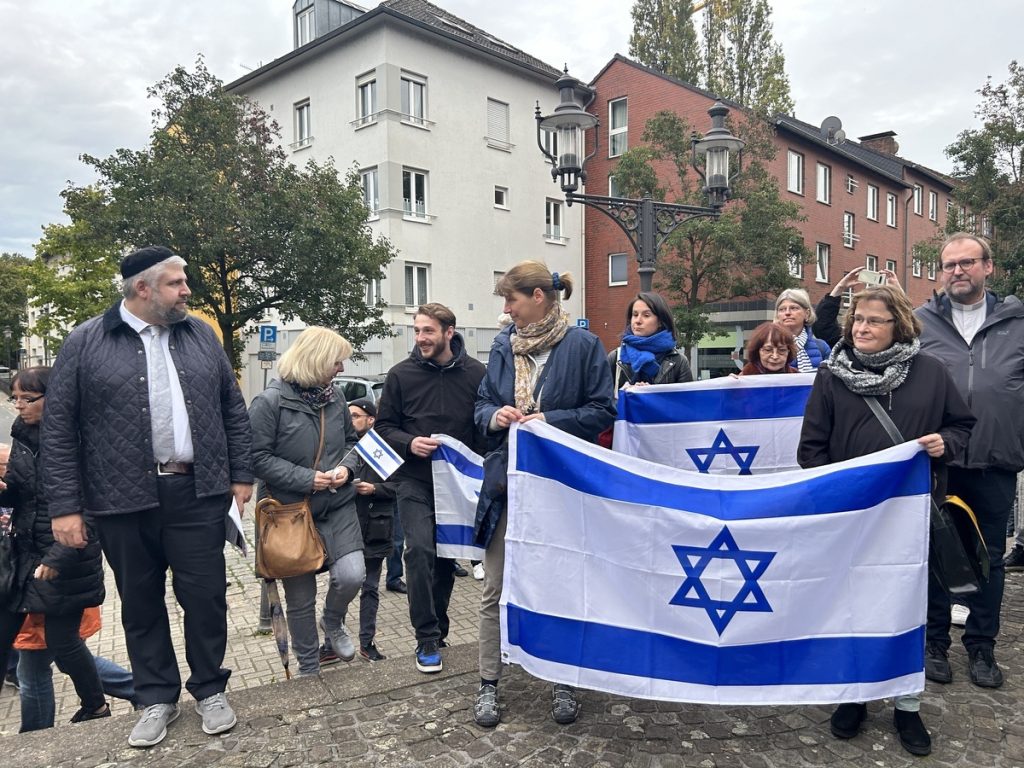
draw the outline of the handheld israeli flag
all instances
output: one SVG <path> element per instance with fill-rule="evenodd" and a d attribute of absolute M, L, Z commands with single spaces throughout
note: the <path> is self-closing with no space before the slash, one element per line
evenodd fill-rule
<path fill-rule="evenodd" d="M 355 450 L 360 457 L 379 475 L 382 480 L 386 480 L 391 475 L 405 462 L 371 427 L 367 432 L 356 444 Z"/>
<path fill-rule="evenodd" d="M 687 470 L 713 474 L 759 474 L 797 468 L 796 454 L 805 406 L 816 374 L 800 374 L 744 376 L 737 378 L 726 377 L 680 384 L 652 386 L 619 391 L 613 446 L 616 451 Z"/>
<path fill-rule="evenodd" d="M 704 475 L 604 451 L 537 420 L 514 428 L 511 437 L 508 526 L 501 617 L 503 659 L 547 680 L 634 697 L 716 704 L 797 704 L 866 701 L 923 690 L 930 475 L 929 458 L 912 442 L 858 459 L 815 469 L 755 476 Z"/>
<path fill-rule="evenodd" d="M 434 434 L 433 438 L 439 440 L 442 445 L 432 454 L 432 472 L 434 492 L 436 524 L 436 552 L 438 557 L 460 559 L 483 560 L 484 550 L 472 543 L 477 505 L 483 478 L 483 458 L 459 441 L 444 434 Z"/>

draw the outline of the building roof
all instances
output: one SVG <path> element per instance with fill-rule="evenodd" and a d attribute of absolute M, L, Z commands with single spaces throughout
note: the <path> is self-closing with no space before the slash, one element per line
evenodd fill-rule
<path fill-rule="evenodd" d="M 274 70 L 294 62 L 298 58 L 320 55 L 336 39 L 358 31 L 361 26 L 389 17 L 438 36 L 544 76 L 556 79 L 562 74 L 560 70 L 495 37 L 426 0 L 386 0 L 377 7 L 346 24 L 323 35 L 226 85 L 225 89 L 229 91 L 274 74 Z"/>
<path fill-rule="evenodd" d="M 618 61 L 640 70 L 678 86 L 704 96 L 713 101 L 720 101 L 731 109 L 746 110 L 740 104 L 731 100 L 718 96 L 713 93 L 629 58 L 617 52 L 589 83 L 590 87 L 595 89 L 595 84 L 614 63 Z"/>

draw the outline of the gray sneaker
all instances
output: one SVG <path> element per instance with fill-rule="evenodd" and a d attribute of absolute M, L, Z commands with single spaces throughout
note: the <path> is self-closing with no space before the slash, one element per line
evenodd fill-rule
<path fill-rule="evenodd" d="M 159 743 L 166 737 L 168 725 L 178 718 L 180 712 L 177 704 L 169 703 L 160 703 L 146 707 L 141 717 L 129 735 L 128 742 L 131 747 L 150 747 Z"/>
<path fill-rule="evenodd" d="M 202 728 L 204 732 L 210 735 L 218 734 L 231 729 L 236 725 L 237 719 L 223 692 L 221 692 L 195 702 L 195 710 L 202 718 Z"/>
<path fill-rule="evenodd" d="M 330 644 L 334 651 L 341 660 L 347 662 L 351 661 L 355 656 L 355 646 L 345 627 L 344 622 L 336 629 L 325 629 L 326 633 L 330 641 Z"/>

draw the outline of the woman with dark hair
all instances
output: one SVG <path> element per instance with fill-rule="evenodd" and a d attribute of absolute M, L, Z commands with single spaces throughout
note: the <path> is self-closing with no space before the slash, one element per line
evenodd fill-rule
<path fill-rule="evenodd" d="M 945 463 L 963 454 L 975 420 L 941 361 L 920 352 L 920 323 L 908 298 L 900 288 L 891 285 L 866 289 L 854 296 L 844 324 L 842 338 L 832 351 L 827 364 L 819 370 L 806 406 L 797 458 L 801 468 L 817 467 L 862 456 L 893 446 L 893 441 L 882 421 L 872 410 L 866 399 L 875 397 L 905 440 L 916 440 L 931 457 L 934 477 L 933 494 L 940 503 L 945 495 Z M 919 715 L 920 697 L 916 694 L 895 697 L 894 723 L 902 746 L 914 755 L 927 755 L 931 750 L 931 739 Z M 867 712 L 865 703 L 842 703 L 831 716 L 831 731 L 837 738 L 848 739 L 857 735 Z"/>
<path fill-rule="evenodd" d="M 79 550 L 55 542 L 37 467 L 39 455 L 39 432 L 44 410 L 46 391 L 51 369 L 47 367 L 32 367 L 19 372 L 13 379 L 11 399 L 19 413 L 11 429 L 13 445 L 0 505 L 13 507 L 12 518 L 14 583 L 0 605 L 0 669 L 6 669 L 8 654 L 29 612 L 43 615 L 46 643 L 60 670 L 71 677 L 82 705 L 71 721 L 78 722 L 110 716 L 95 661 L 78 632 L 84 609 L 102 604 L 105 594 L 99 538 L 89 526 L 86 546 Z"/>
<path fill-rule="evenodd" d="M 487 470 L 513 423 L 540 419 L 559 429 L 592 442 L 614 421 L 612 380 L 600 342 L 594 335 L 570 323 L 558 299 L 570 297 L 574 285 L 571 275 L 548 271 L 546 264 L 524 260 L 508 271 L 498 282 L 494 292 L 505 299 L 504 309 L 513 322 L 496 336 L 491 349 L 486 374 L 479 387 L 475 409 L 475 423 L 488 440 L 488 448 L 492 450 L 485 461 L 484 502 L 490 482 Z M 483 528 L 491 532 L 484 559 L 484 581 L 480 612 L 479 650 L 481 683 L 474 706 L 474 720 L 479 726 L 494 727 L 500 721 L 496 690 L 502 667 L 500 648 L 501 632 L 499 605 L 503 586 L 506 515 L 502 498 L 487 506 Z M 552 690 L 551 715 L 558 724 L 574 723 L 578 714 L 578 705 L 573 688 L 557 683 Z"/>
<path fill-rule="evenodd" d="M 641 292 L 626 306 L 625 325 L 621 345 L 612 351 L 607 357 L 615 385 L 615 394 L 625 384 L 640 385 L 691 382 L 693 378 L 688 359 L 678 350 L 674 322 L 670 308 L 659 294 L 651 292 Z"/>
<path fill-rule="evenodd" d="M 793 373 L 797 372 L 794 364 L 798 354 L 793 335 L 784 327 L 778 323 L 766 322 L 756 328 L 747 342 L 748 360 L 738 375 L 747 375 Z"/>

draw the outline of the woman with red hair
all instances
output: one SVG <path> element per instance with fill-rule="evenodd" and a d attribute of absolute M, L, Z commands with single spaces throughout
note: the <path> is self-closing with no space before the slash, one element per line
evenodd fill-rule
<path fill-rule="evenodd" d="M 797 369 L 792 365 L 797 357 L 797 349 L 793 334 L 779 323 L 765 322 L 756 328 L 749 339 L 747 346 L 748 353 L 747 360 L 739 375 L 775 374 L 796 373 Z"/>

